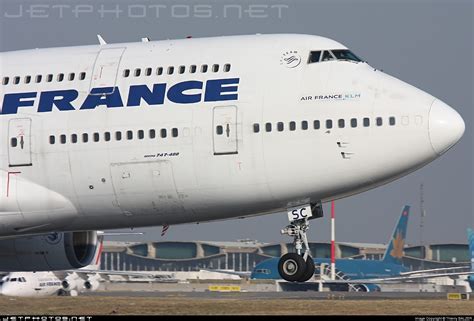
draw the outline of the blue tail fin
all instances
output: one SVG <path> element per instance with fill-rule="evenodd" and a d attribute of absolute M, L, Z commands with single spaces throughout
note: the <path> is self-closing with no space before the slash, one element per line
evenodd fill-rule
<path fill-rule="evenodd" d="M 471 267 L 471 271 L 474 271 L 474 231 L 470 228 L 467 229 L 468 238 L 468 242 L 470 255 Z M 471 274 L 470 279 L 474 281 L 474 276 L 472 275 Z"/>
<path fill-rule="evenodd" d="M 391 237 L 390 241 L 383 258 L 383 262 L 387 263 L 398 264 L 402 264 L 403 251 L 405 243 L 407 231 L 407 226 L 410 208 L 407 204 L 403 209 L 397 224 Z"/>

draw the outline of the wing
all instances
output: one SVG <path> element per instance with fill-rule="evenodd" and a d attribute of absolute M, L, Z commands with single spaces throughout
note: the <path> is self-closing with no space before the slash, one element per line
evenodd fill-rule
<path fill-rule="evenodd" d="M 91 276 L 99 276 L 103 280 L 110 280 L 110 276 L 119 276 L 128 280 L 132 278 L 147 278 L 152 281 L 177 282 L 178 280 L 174 278 L 172 274 L 160 274 L 152 272 L 144 272 L 122 271 L 100 270 L 92 270 L 81 269 L 77 270 L 72 270 L 64 271 L 64 273 L 70 274 L 74 274 L 83 279 L 85 279 Z"/>
<path fill-rule="evenodd" d="M 250 277 L 252 272 L 241 272 L 229 270 L 211 269 L 201 269 L 204 271 L 220 273 L 225 274 L 234 275 L 246 278 L 248 278 Z"/>
<path fill-rule="evenodd" d="M 321 283 L 330 283 L 351 284 L 360 284 L 375 283 L 379 284 L 386 283 L 391 283 L 399 281 L 406 281 L 426 279 L 441 277 L 465 276 L 474 274 L 474 271 L 467 272 L 461 272 L 443 273 L 439 273 L 416 275 L 412 275 L 395 277 L 379 278 L 364 279 L 344 280 L 322 280 Z"/>

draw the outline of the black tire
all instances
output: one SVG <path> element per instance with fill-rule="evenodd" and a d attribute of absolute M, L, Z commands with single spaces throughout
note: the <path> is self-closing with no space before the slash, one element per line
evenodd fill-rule
<path fill-rule="evenodd" d="M 303 257 L 295 253 L 287 253 L 280 258 L 278 266 L 278 270 L 281 277 L 285 280 L 291 282 L 296 282 L 302 277 L 306 270 L 306 263 L 303 258 Z"/>
<path fill-rule="evenodd" d="M 297 281 L 300 282 L 305 282 L 312 278 L 314 274 L 315 270 L 315 267 L 313 259 L 312 260 L 311 256 L 308 256 L 306 262 L 306 266 L 305 271 L 301 278 Z"/>

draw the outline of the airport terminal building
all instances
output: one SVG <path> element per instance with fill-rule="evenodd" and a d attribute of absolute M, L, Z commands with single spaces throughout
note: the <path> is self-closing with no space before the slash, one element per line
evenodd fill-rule
<path fill-rule="evenodd" d="M 170 241 L 141 243 L 105 242 L 101 260 L 101 269 L 133 271 L 197 271 L 201 269 L 227 269 L 237 271 L 250 271 L 260 262 L 269 258 L 278 257 L 293 250 L 293 243 L 262 243 L 251 240 L 241 240 L 233 242 L 221 242 L 203 241 L 181 242 Z M 405 246 L 403 262 L 406 267 L 414 270 L 458 266 L 466 266 L 470 264 L 468 244 L 431 244 L 422 246 Z M 378 260 L 382 258 L 385 251 L 386 244 L 344 243 L 337 243 L 336 248 L 336 258 L 344 258 Z M 313 257 L 330 258 L 330 243 L 322 243 L 312 242 L 310 246 Z"/>

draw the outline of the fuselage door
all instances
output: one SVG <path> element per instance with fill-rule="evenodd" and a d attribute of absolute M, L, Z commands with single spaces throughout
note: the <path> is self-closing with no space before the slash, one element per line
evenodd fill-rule
<path fill-rule="evenodd" d="M 9 120 L 8 138 L 8 145 L 9 165 L 10 167 L 25 166 L 32 166 L 31 149 L 31 118 L 18 118 Z"/>
<path fill-rule="evenodd" d="M 214 155 L 221 155 L 236 154 L 238 153 L 237 132 L 237 106 L 223 106 L 221 107 L 215 107 L 213 111 L 213 139 Z"/>
<path fill-rule="evenodd" d="M 111 48 L 109 49 L 102 49 L 98 54 L 95 62 L 91 81 L 90 90 L 90 94 L 95 95 L 105 95 L 113 93 L 115 89 L 118 73 L 120 62 L 123 54 L 126 48 Z M 102 90 L 96 93 L 91 91 L 95 88 L 106 88 L 106 90 Z"/>

